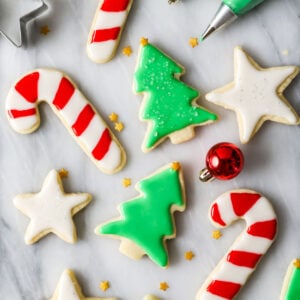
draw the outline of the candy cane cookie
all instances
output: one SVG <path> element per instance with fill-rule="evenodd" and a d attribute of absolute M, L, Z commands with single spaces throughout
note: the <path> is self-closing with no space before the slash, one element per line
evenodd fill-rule
<path fill-rule="evenodd" d="M 34 131 L 40 126 L 40 116 L 38 108 L 38 104 L 43 101 L 47 102 L 77 142 L 99 169 L 105 173 L 111 174 L 120 170 L 125 165 L 126 156 L 122 147 L 100 116 L 96 110 L 67 75 L 58 70 L 41 68 L 34 70 L 29 73 L 22 76 L 11 88 L 6 99 L 6 110 L 9 122 L 13 129 L 20 133 L 26 134 Z"/>
<path fill-rule="evenodd" d="M 197 294 L 196 300 L 210 300 L 233 299 L 240 290 L 254 270 L 261 258 L 267 251 L 274 240 L 277 229 L 277 222 L 276 215 L 269 201 L 263 196 L 252 190 L 233 190 L 225 193 L 218 197 L 212 204 L 210 210 L 210 216 L 212 223 L 218 227 L 224 227 L 228 226 L 233 222 L 239 219 L 244 219 L 246 222 L 246 229 L 233 244 L 224 257 L 209 276 Z"/>
<path fill-rule="evenodd" d="M 88 39 L 87 46 L 87 53 L 90 59 L 95 62 L 100 63 L 104 63 L 112 59 L 118 46 L 121 35 L 126 22 L 127 17 L 129 13 L 133 0 L 100 0 L 91 28 Z"/>

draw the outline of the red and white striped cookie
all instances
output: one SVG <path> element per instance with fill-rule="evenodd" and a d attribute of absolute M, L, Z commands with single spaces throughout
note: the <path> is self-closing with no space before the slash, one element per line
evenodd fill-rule
<path fill-rule="evenodd" d="M 91 28 L 88 40 L 87 47 L 87 53 L 90 59 L 95 62 L 100 63 L 104 63 L 112 59 L 118 46 L 121 35 L 128 15 L 132 4 L 132 0 L 100 0 L 93 22 Z"/>
<path fill-rule="evenodd" d="M 125 153 L 120 144 L 105 123 L 96 110 L 84 96 L 68 76 L 58 70 L 41 68 L 34 70 L 23 76 L 11 87 L 6 100 L 6 109 L 10 125 L 14 130 L 20 133 L 30 133 L 36 130 L 40 124 L 40 116 L 38 108 L 39 102 L 46 101 L 61 120 L 72 135 L 82 148 L 101 171 L 111 174 L 117 172 L 124 166 L 126 158 Z"/>
<path fill-rule="evenodd" d="M 240 290 L 254 270 L 261 258 L 272 244 L 276 234 L 277 228 L 277 222 L 276 215 L 270 203 L 266 198 L 254 191 L 250 190 L 233 190 L 225 193 L 218 197 L 212 204 L 210 210 L 210 217 L 212 222 L 218 227 L 224 227 L 228 226 L 233 222 L 239 219 L 244 219 L 247 225 L 246 229 L 231 246 L 229 250 L 210 275 L 199 291 L 196 298 L 198 300 L 210 300 L 233 299 Z"/>

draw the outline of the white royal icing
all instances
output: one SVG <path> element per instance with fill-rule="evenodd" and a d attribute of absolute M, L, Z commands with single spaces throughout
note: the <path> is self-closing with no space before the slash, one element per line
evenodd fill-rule
<path fill-rule="evenodd" d="M 50 232 L 54 233 L 67 242 L 72 243 L 76 242 L 76 231 L 72 216 L 78 211 L 84 207 L 90 202 L 91 198 L 88 193 L 64 193 L 60 177 L 56 170 L 51 170 L 44 181 L 41 191 L 34 194 L 21 194 L 16 196 L 13 200 L 14 205 L 21 211 L 31 219 L 25 234 L 25 242 L 28 244 L 32 244 Z"/>
<path fill-rule="evenodd" d="M 257 67 L 249 59 L 246 53 L 240 47 L 236 47 L 234 51 L 235 71 L 235 75 L 234 82 L 222 88 L 212 91 L 206 95 L 206 99 L 211 102 L 236 111 L 237 112 L 241 143 L 247 143 L 260 127 L 265 120 L 271 120 L 283 123 L 292 124 L 297 124 L 299 118 L 297 114 L 290 106 L 287 102 L 282 100 L 282 91 L 278 91 L 279 86 L 285 82 L 289 83 L 288 77 L 295 77 L 297 72 L 297 68 L 293 66 L 286 66 L 274 68 L 264 69 Z"/>

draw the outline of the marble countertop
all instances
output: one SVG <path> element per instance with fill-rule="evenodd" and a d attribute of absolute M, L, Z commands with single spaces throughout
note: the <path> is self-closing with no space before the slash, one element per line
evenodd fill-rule
<path fill-rule="evenodd" d="M 300 65 L 300 0 L 270 0 L 225 29 L 213 35 L 195 49 L 188 44 L 189 37 L 200 35 L 218 7 L 219 1 L 183 0 L 170 6 L 167 0 L 135 0 L 115 58 L 107 64 L 99 65 L 88 60 L 85 48 L 90 25 L 97 6 L 97 0 L 45 0 L 51 9 L 29 25 L 29 42 L 26 48 L 15 48 L 2 37 L 0 41 L 0 84 L 1 88 L 0 131 L 1 140 L 0 155 L 1 174 L 0 179 L 0 298 L 12 300 L 45 300 L 51 298 L 59 278 L 65 268 L 74 269 L 86 296 L 101 297 L 115 296 L 123 300 L 141 300 L 145 294 L 152 293 L 164 300 L 192 300 L 206 278 L 244 227 L 243 221 L 222 230 L 224 236 L 218 240 L 211 239 L 213 227 L 207 216 L 210 203 L 220 194 L 231 189 L 242 188 L 254 189 L 264 194 L 273 204 L 278 216 L 279 230 L 276 241 L 237 298 L 247 300 L 278 299 L 286 270 L 290 261 L 300 255 L 300 236 L 298 230 L 300 223 L 300 170 L 300 127 L 267 122 L 248 145 L 240 145 L 235 114 L 204 100 L 204 94 L 233 80 L 233 48 L 237 45 L 244 47 L 258 63 L 265 67 L 285 65 Z M 62 70 L 72 78 L 112 128 L 108 115 L 117 112 L 126 129 L 116 134 L 127 152 L 128 162 L 122 171 L 112 176 L 101 173 L 84 154 L 47 104 L 41 106 L 41 127 L 30 135 L 20 135 L 10 128 L 5 112 L 5 98 L 12 84 L 23 74 L 37 67 L 50 67 Z M 142 97 L 132 94 L 132 83 L 139 41 L 143 35 L 186 68 L 186 73 L 181 79 L 201 91 L 200 104 L 219 114 L 220 121 L 215 124 L 198 128 L 194 140 L 178 145 L 172 145 L 168 140 L 146 155 L 140 150 L 147 124 L 139 122 L 138 113 Z M 120 203 L 137 195 L 134 184 L 157 169 L 174 160 L 180 161 L 183 167 L 187 196 L 187 210 L 183 213 L 176 213 L 177 238 L 168 242 L 170 265 L 169 269 L 161 269 L 146 257 L 135 262 L 118 252 L 119 240 L 96 236 L 93 232 L 97 225 L 119 215 L 116 208 Z M 44 178 L 50 170 L 63 168 L 69 170 L 69 177 L 63 181 L 67 192 L 86 191 L 94 195 L 91 204 L 74 217 L 79 241 L 72 246 L 51 234 L 29 247 L 24 242 L 24 234 L 29 219 L 14 208 L 12 200 L 16 194 L 39 191 Z M 216 181 L 206 184 L 198 182 L 198 172 L 204 165 L 205 156 L 209 148 L 220 141 L 230 141 L 240 146 L 245 156 L 245 168 L 237 178 L 226 182 Z M 286 95 L 296 111 L 300 114 L 300 77 L 286 90 Z M 111 288 L 104 293 L 98 288 L 101 280 L 110 280 Z M 134 53 L 129 57 L 122 55 L 121 49 L 130 44 Z M 195 252 L 195 257 L 191 262 L 182 258 L 187 250 Z M 123 177 L 131 177 L 133 185 L 128 188 L 122 186 Z M 45 36 L 39 33 L 40 27 L 48 24 L 51 31 Z M 158 290 L 161 281 L 166 281 L 170 287 L 166 292 Z"/>

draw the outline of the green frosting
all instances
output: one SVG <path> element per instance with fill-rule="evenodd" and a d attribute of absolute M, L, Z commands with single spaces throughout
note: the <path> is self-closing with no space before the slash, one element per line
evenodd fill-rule
<path fill-rule="evenodd" d="M 97 228 L 98 233 L 102 234 L 117 235 L 129 239 L 141 248 L 154 262 L 163 267 L 167 266 L 168 262 L 168 255 L 166 249 L 164 240 L 165 236 L 173 235 L 175 231 L 171 209 L 174 204 L 184 210 L 185 204 L 179 175 L 179 171 L 174 170 L 168 166 L 168 167 L 151 176 L 144 179 L 138 183 L 137 189 L 142 192 L 140 196 L 124 203 L 120 206 L 120 210 L 122 218 L 118 220 L 107 223 Z"/>
<path fill-rule="evenodd" d="M 288 285 L 287 292 L 285 298 L 285 300 L 299 300 L 300 298 L 300 269 L 295 267 L 294 267 L 291 275 L 289 284 Z"/>
<path fill-rule="evenodd" d="M 216 115 L 192 103 L 199 95 L 198 91 L 185 84 L 176 78 L 175 74 L 182 74 L 185 70 L 174 61 L 151 44 L 141 45 L 140 57 L 134 77 L 134 88 L 136 93 L 147 93 L 143 108 L 140 114 L 141 119 L 151 121 L 151 125 L 146 136 L 144 144 L 145 148 L 149 149 L 155 146 L 161 139 L 174 132 L 185 128 L 192 125 L 194 126 L 202 124 L 206 122 L 216 120 Z"/>
<path fill-rule="evenodd" d="M 223 3 L 227 5 L 236 15 L 241 15 L 246 13 L 252 9 L 256 6 L 264 1 L 265 0 L 223 0 Z"/>

